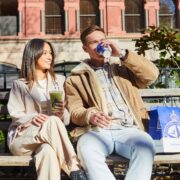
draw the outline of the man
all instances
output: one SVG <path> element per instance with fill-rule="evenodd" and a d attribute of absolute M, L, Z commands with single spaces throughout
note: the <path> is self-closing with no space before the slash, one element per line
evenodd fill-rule
<path fill-rule="evenodd" d="M 140 56 L 128 50 L 119 49 L 113 42 L 107 40 L 103 29 L 94 25 L 84 30 L 81 34 L 81 39 L 84 51 L 88 53 L 90 58 L 81 63 L 72 70 L 72 74 L 67 79 L 65 85 L 67 96 L 67 106 L 71 115 L 71 119 L 74 124 L 78 126 L 71 134 L 75 137 L 80 136 L 77 146 L 78 155 L 83 166 L 90 180 L 114 180 L 115 178 L 105 163 L 106 157 L 113 153 L 123 156 L 130 159 L 129 166 L 126 176 L 126 180 L 149 180 L 151 176 L 152 167 L 155 151 L 153 141 L 149 135 L 143 131 L 145 123 L 148 118 L 147 112 L 143 106 L 143 102 L 138 93 L 138 88 L 143 88 L 153 83 L 158 76 L 158 70 L 154 64 L 142 56 Z M 115 62 L 112 58 L 107 61 L 102 55 L 98 54 L 96 49 L 99 42 L 105 47 L 110 47 L 112 51 L 112 56 L 117 57 Z"/>

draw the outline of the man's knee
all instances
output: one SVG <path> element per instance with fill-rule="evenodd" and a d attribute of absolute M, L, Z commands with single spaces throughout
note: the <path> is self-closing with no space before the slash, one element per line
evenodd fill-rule
<path fill-rule="evenodd" d="M 150 135 L 145 132 L 141 131 L 135 135 L 133 139 L 133 143 L 136 148 L 147 149 L 154 154 L 155 152 L 155 145 L 153 140 L 150 136 Z"/>
<path fill-rule="evenodd" d="M 78 154 L 83 155 L 85 155 L 91 152 L 92 152 L 92 147 L 91 149 L 92 145 L 91 144 L 86 141 L 86 143 L 84 140 L 80 139 L 77 144 L 77 150 Z"/>

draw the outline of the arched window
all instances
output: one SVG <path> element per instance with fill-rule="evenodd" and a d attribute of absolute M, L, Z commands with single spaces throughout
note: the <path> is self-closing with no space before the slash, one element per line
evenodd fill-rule
<path fill-rule="evenodd" d="M 45 30 L 46 34 L 63 34 L 65 30 L 65 18 L 64 5 L 64 1 L 62 0 L 46 0 L 45 3 Z"/>
<path fill-rule="evenodd" d="M 85 28 L 91 25 L 100 25 L 100 18 L 99 5 L 99 1 L 97 0 L 80 0 L 80 31 L 81 31 Z"/>
<path fill-rule="evenodd" d="M 0 0 L 0 36 L 4 36 L 17 35 L 18 33 L 18 23 L 19 25 L 18 18 L 18 1 L 16 0 Z"/>
<path fill-rule="evenodd" d="M 178 27 L 178 23 L 177 8 L 175 4 L 175 1 L 171 0 L 160 0 L 160 4 L 159 17 L 159 25 L 162 26 L 166 26 L 172 28 Z"/>
<path fill-rule="evenodd" d="M 125 0 L 125 28 L 126 32 L 131 33 L 137 33 L 143 31 L 145 27 L 145 22 L 144 5 L 144 0 Z"/>

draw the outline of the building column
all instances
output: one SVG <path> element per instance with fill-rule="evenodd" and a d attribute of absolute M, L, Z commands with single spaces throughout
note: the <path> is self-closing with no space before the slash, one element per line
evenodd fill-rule
<path fill-rule="evenodd" d="M 159 27 L 160 22 L 159 21 L 159 9 L 157 9 L 156 12 L 155 16 L 156 14 L 156 27 Z"/>
<path fill-rule="evenodd" d="M 177 0 L 177 11 L 178 15 L 177 13 L 177 20 L 178 18 L 177 23 L 177 28 L 180 28 L 180 0 Z"/>
<path fill-rule="evenodd" d="M 99 0 L 99 4 L 100 18 L 100 25 L 104 30 L 107 35 L 107 29 L 106 14 L 106 6 L 105 1 Z"/>
<path fill-rule="evenodd" d="M 104 12 L 101 8 L 100 10 L 100 27 L 103 28 L 104 26 Z"/>
<path fill-rule="evenodd" d="M 126 9 L 125 8 L 124 6 L 124 2 L 122 1 L 113 0 L 109 1 L 108 0 L 104 1 L 105 0 L 99 0 L 99 6 L 100 12 L 103 12 L 103 17 L 101 17 L 101 20 L 103 20 L 103 26 L 105 31 L 107 35 L 117 36 L 122 34 L 123 30 L 122 15 L 122 10 Z"/>
<path fill-rule="evenodd" d="M 18 36 L 22 36 L 22 11 L 19 11 L 19 29 Z"/>
<path fill-rule="evenodd" d="M 21 11 L 22 22 L 21 20 L 22 24 L 21 28 L 22 32 L 20 34 L 25 37 L 31 37 L 38 36 L 42 34 L 41 31 L 41 10 L 45 9 L 44 8 L 44 6 L 45 0 L 18 0 L 18 9 L 20 13 Z"/>
<path fill-rule="evenodd" d="M 65 10 L 65 32 L 68 32 L 68 23 L 69 25 L 68 16 L 68 12 L 69 11 Z"/>
<path fill-rule="evenodd" d="M 45 27 L 46 29 L 45 18 L 45 0 L 41 0 L 40 9 L 40 33 L 41 35 L 45 35 L 46 34 L 45 30 L 46 32 Z"/>
<path fill-rule="evenodd" d="M 121 11 L 121 17 L 122 27 L 122 31 L 125 32 L 125 10 L 123 8 Z"/>
<path fill-rule="evenodd" d="M 45 35 L 45 10 L 41 10 L 41 35 Z"/>
<path fill-rule="evenodd" d="M 80 9 L 76 10 L 76 21 L 77 23 L 76 28 L 77 32 L 81 33 L 80 32 L 80 10 L 78 10 Z"/>
<path fill-rule="evenodd" d="M 178 11 L 178 18 L 177 16 L 178 20 L 177 23 L 177 27 L 180 28 L 180 8 Z"/>
<path fill-rule="evenodd" d="M 23 7 L 21 1 L 22 0 L 18 0 L 18 5 L 19 19 L 19 29 L 18 36 L 21 37 L 23 36 Z"/>
<path fill-rule="evenodd" d="M 145 10 L 145 23 L 147 29 L 149 26 L 149 15 L 148 10 Z"/>
<path fill-rule="evenodd" d="M 68 0 L 64 0 L 64 3 L 65 17 L 66 22 L 65 27 L 65 35 L 76 35 L 80 34 L 80 30 L 78 18 L 79 18 L 79 0 L 70 1 Z"/>
<path fill-rule="evenodd" d="M 145 11 L 146 15 L 146 28 L 150 26 L 158 26 L 159 22 L 159 17 L 158 13 L 159 9 L 159 0 L 151 1 L 147 0 L 144 6 Z"/>

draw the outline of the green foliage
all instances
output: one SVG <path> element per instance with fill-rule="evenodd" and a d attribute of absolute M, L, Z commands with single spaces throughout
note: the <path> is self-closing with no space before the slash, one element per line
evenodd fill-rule
<path fill-rule="evenodd" d="M 5 139 L 5 138 L 3 133 L 0 129 L 0 145 Z"/>
<path fill-rule="evenodd" d="M 146 34 L 142 37 L 139 39 L 134 40 L 136 41 L 135 45 L 137 53 L 145 55 L 145 52 L 148 50 L 152 49 L 159 52 L 158 66 L 162 68 L 166 67 L 175 68 L 180 68 L 180 30 L 178 29 L 171 29 L 164 26 L 160 27 L 156 27 L 152 26 L 145 31 Z"/>
<path fill-rule="evenodd" d="M 180 68 L 180 30 L 178 29 L 173 29 L 163 26 L 159 27 L 151 26 L 145 31 L 145 35 L 138 39 L 135 39 L 136 42 L 135 45 L 137 53 L 145 55 L 146 51 L 151 50 L 152 50 L 157 53 L 158 51 L 159 55 L 158 59 L 156 59 L 155 63 L 156 63 L 160 70 L 161 77 L 164 75 L 163 68 Z M 160 87 L 160 88 L 169 86 L 168 83 L 170 83 L 174 81 L 177 87 L 180 87 L 180 71 L 174 70 L 173 70 L 168 74 L 169 80 L 169 82 L 162 82 L 161 80 L 157 80 L 155 84 L 156 87 Z"/>

